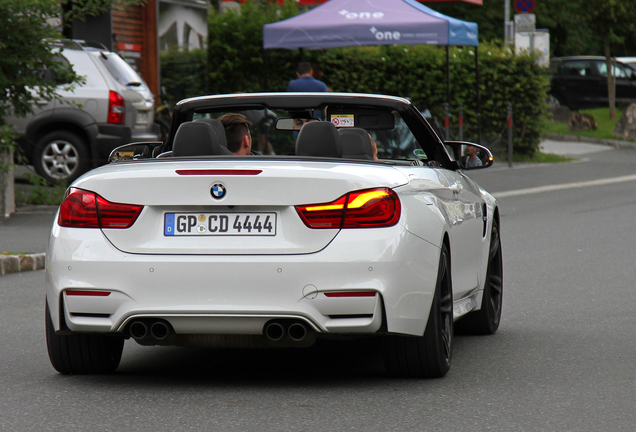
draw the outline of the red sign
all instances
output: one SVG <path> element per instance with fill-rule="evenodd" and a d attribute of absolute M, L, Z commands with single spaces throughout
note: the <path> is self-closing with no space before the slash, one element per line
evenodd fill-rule
<path fill-rule="evenodd" d="M 137 44 L 127 43 L 117 43 L 117 49 L 123 51 L 141 51 L 141 45 Z"/>
<path fill-rule="evenodd" d="M 526 13 L 532 13 L 534 10 L 535 4 L 534 0 L 515 0 L 515 10 L 519 13 L 521 14 Z"/>

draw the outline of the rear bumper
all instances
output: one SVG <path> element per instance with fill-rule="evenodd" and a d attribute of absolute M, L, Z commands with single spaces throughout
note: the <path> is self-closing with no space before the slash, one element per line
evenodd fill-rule
<path fill-rule="evenodd" d="M 262 255 L 234 256 L 196 255 L 143 255 L 123 253 L 112 246 L 99 230 L 53 227 L 46 266 L 46 283 L 47 297 L 55 328 L 59 331 L 61 321 L 73 332 L 123 332 L 134 318 L 159 318 L 170 322 L 176 334 L 262 334 L 264 324 L 272 319 L 288 318 L 303 321 L 316 332 L 345 334 L 374 333 L 381 328 L 384 308 L 388 332 L 422 335 L 428 316 L 435 286 L 439 249 L 404 230 L 400 225 L 391 228 L 342 231 L 328 247 L 317 253 L 298 255 Z M 342 291 L 376 293 L 372 296 L 329 297 L 325 294 Z M 68 290 L 110 292 L 107 296 L 69 295 Z"/>

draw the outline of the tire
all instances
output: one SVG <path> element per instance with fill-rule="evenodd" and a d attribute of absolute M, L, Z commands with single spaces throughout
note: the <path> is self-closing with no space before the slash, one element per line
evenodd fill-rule
<path fill-rule="evenodd" d="M 48 134 L 39 140 L 33 154 L 33 164 L 36 172 L 48 182 L 54 184 L 65 182 L 68 184 L 81 175 L 90 169 L 89 162 L 89 155 L 86 143 L 77 135 L 68 131 L 56 131 Z"/>
<path fill-rule="evenodd" d="M 123 351 L 124 337 L 95 334 L 82 334 L 56 335 L 53 326 L 47 302 L 45 314 L 47 347 L 50 361 L 53 367 L 62 374 L 106 374 L 114 372 L 119 365 Z"/>
<path fill-rule="evenodd" d="M 450 256 L 447 248 L 444 244 L 441 249 L 437 281 L 433 300 L 427 324 L 423 336 L 406 336 L 388 335 L 384 337 L 384 344 L 385 366 L 390 375 L 401 377 L 422 378 L 439 378 L 445 376 L 451 367 L 453 338 L 453 312 L 452 289 L 450 266 Z"/>
<path fill-rule="evenodd" d="M 460 319 L 456 324 L 457 333 L 477 335 L 493 335 L 498 329 L 500 324 L 501 318 L 503 294 L 503 265 L 499 227 L 499 222 L 495 219 L 493 224 L 489 249 L 488 265 L 486 275 L 483 295 L 480 309 L 469 313 Z"/>

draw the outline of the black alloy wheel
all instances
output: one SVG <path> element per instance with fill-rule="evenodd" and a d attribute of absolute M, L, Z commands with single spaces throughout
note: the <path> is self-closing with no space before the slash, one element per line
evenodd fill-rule
<path fill-rule="evenodd" d="M 423 336 L 412 336 L 388 335 L 384 337 L 385 368 L 391 376 L 418 378 L 439 378 L 445 376 L 450 369 L 452 357 L 453 335 L 453 309 L 452 288 L 450 266 L 450 255 L 445 243 L 441 249 L 437 283 L 426 328 Z"/>
<path fill-rule="evenodd" d="M 462 334 L 483 335 L 492 335 L 498 330 L 501 319 L 503 296 L 503 264 L 500 234 L 498 221 L 494 219 L 490 241 L 487 270 L 484 289 L 481 306 L 481 309 L 470 313 L 460 319 L 456 324 L 456 328 L 457 332 Z"/>
<path fill-rule="evenodd" d="M 54 329 L 47 301 L 45 312 L 46 342 L 50 361 L 53 367 L 61 374 L 106 374 L 114 372 L 119 365 L 122 355 L 124 343 L 124 337 L 99 334 L 81 334 L 57 335 Z"/>

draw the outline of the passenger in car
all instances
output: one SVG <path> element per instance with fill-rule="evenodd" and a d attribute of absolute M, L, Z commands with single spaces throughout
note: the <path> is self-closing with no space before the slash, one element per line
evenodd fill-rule
<path fill-rule="evenodd" d="M 227 147 L 234 155 L 247 155 L 252 154 L 252 142 L 250 130 L 251 123 L 243 114 L 233 113 L 226 113 L 217 119 L 224 125 L 227 142 Z"/>
<path fill-rule="evenodd" d="M 377 145 L 372 136 L 369 133 L 369 136 L 372 148 L 373 154 L 373 160 L 377 161 L 379 160 L 378 156 L 378 152 Z"/>

